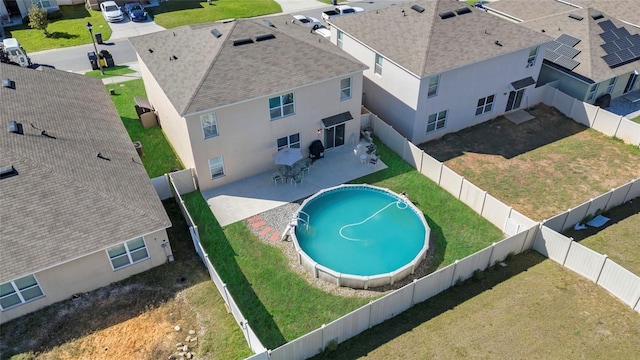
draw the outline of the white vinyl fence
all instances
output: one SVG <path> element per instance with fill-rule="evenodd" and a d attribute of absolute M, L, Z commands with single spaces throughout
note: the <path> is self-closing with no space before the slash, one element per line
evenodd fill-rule
<path fill-rule="evenodd" d="M 179 191 L 179 194 L 185 194 L 197 190 L 197 183 L 193 169 L 184 169 L 167 174 L 151 179 L 151 182 L 159 196 L 160 200 L 164 200 L 175 196 L 171 188 L 178 189 L 175 191 Z M 170 183 L 169 176 L 175 185 L 174 187 Z"/>

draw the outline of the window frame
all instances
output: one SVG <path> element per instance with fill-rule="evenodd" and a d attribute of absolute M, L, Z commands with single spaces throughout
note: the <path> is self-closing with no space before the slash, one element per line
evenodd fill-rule
<path fill-rule="evenodd" d="M 343 101 L 351 99 L 352 95 L 352 79 L 353 78 L 349 77 L 340 80 L 340 101 Z M 346 80 L 348 80 L 348 86 L 344 87 L 343 86 L 342 82 Z M 348 91 L 348 95 L 345 94 L 346 91 Z"/>
<path fill-rule="evenodd" d="M 495 101 L 495 94 L 493 94 L 482 98 L 478 99 L 475 115 L 477 116 L 491 112 L 493 110 L 493 106 Z M 490 100 L 489 102 L 489 98 L 491 98 Z"/>
<path fill-rule="evenodd" d="M 105 249 L 105 251 L 109 260 L 113 271 L 117 271 L 130 266 L 147 260 L 151 258 L 146 241 L 143 237 L 139 237 L 118 244 L 109 248 Z M 125 254 L 128 261 L 127 264 L 120 265 L 116 267 L 114 263 L 114 259 L 121 259 Z M 125 249 L 124 253 L 120 253 L 114 256 L 109 253 L 110 250 L 115 249 L 121 247 L 121 246 Z M 142 248 L 146 252 L 146 256 L 135 260 L 133 254 L 137 254 Z M 142 246 L 134 249 L 130 249 L 131 243 L 142 240 Z"/>
<path fill-rule="evenodd" d="M 337 35 L 336 44 L 338 48 L 342 49 L 343 47 L 343 40 L 344 34 L 342 31 L 338 30 L 337 31 Z"/>
<path fill-rule="evenodd" d="M 426 133 L 428 134 L 437 131 L 446 127 L 446 121 L 448 117 L 448 110 L 445 110 L 431 114 L 427 118 L 427 122 Z M 432 129 L 430 129 L 430 125 L 434 125 Z M 433 116 L 433 121 L 432 119 Z"/>
<path fill-rule="evenodd" d="M 530 67 L 535 66 L 536 61 L 539 50 L 539 46 L 531 47 L 527 61 L 527 66 L 525 67 Z"/>
<path fill-rule="evenodd" d="M 208 159 L 208 164 L 210 172 L 211 180 L 214 180 L 226 176 L 224 165 L 224 163 L 223 156 L 219 156 L 212 158 Z M 216 160 L 219 159 L 220 163 L 219 167 L 220 171 L 214 174 L 212 170 L 212 160 Z"/>
<path fill-rule="evenodd" d="M 268 99 L 270 118 L 271 121 L 277 120 L 286 117 L 295 115 L 295 97 L 293 92 L 273 97 Z M 278 105 L 272 107 L 272 100 L 278 99 Z M 279 110 L 279 115 L 274 117 L 274 110 Z M 290 95 L 291 102 L 284 103 Z M 290 112 L 286 113 L 286 109 L 291 108 Z"/>
<path fill-rule="evenodd" d="M 382 76 L 383 61 L 383 57 L 379 54 L 376 53 L 375 56 L 375 62 L 374 69 L 374 73 L 380 76 Z"/>
<path fill-rule="evenodd" d="M 31 0 L 32 5 L 36 5 L 40 8 L 47 8 L 51 7 L 51 1 L 49 0 Z M 45 3 L 47 4 L 45 7 L 43 3 Z"/>
<path fill-rule="evenodd" d="M 612 94 L 613 90 L 614 89 L 617 82 L 617 77 L 618 79 L 617 75 L 616 77 L 611 78 L 607 87 L 606 92 L 608 94 Z"/>
<path fill-rule="evenodd" d="M 202 132 L 203 132 L 203 138 L 206 139 L 212 138 L 218 136 L 219 136 L 219 132 L 216 114 L 215 113 L 211 113 L 209 114 L 205 114 L 200 116 Z M 212 128 L 212 126 L 215 130 L 213 134 L 211 134 L 207 135 L 207 128 Z M 210 120 L 210 124 L 205 124 L 206 120 Z"/>
<path fill-rule="evenodd" d="M 279 138 L 276 141 L 276 145 L 277 151 L 279 151 L 285 148 L 300 148 L 301 140 L 301 138 L 300 133 L 295 133 L 293 134 Z M 282 145 L 278 143 L 282 140 L 286 141 L 286 144 Z M 293 136 L 294 137 L 297 136 L 297 141 L 292 141 Z"/>
<path fill-rule="evenodd" d="M 438 95 L 439 85 L 440 75 L 437 75 L 429 77 L 428 84 L 428 89 L 427 98 L 430 98 L 435 97 Z M 435 79 L 435 84 L 432 84 L 432 79 Z"/>
<path fill-rule="evenodd" d="M 0 287 L 8 285 L 12 287 L 12 292 L 0 296 L 0 299 L 6 299 L 13 296 L 17 296 L 19 301 L 18 303 L 15 303 L 5 308 L 0 301 L 0 310 L 5 311 L 22 305 L 29 302 L 34 301 L 41 298 L 45 296 L 44 292 L 37 279 L 34 273 L 26 276 L 6 282 L 0 285 Z M 34 284 L 28 286 L 21 289 L 16 283 L 30 277 L 33 279 Z M 26 298 L 24 293 L 28 291 L 37 288 L 39 292 L 38 295 Z"/>
<path fill-rule="evenodd" d="M 589 101 L 594 100 L 597 93 L 598 87 L 599 87 L 599 83 L 596 83 L 590 87 L 586 100 Z"/>

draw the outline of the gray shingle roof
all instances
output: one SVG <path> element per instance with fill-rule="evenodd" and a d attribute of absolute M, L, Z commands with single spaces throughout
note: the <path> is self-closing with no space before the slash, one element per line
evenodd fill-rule
<path fill-rule="evenodd" d="M 162 32 L 135 37 L 130 40 L 141 58 L 179 113 L 185 115 L 237 102 L 280 92 L 301 86 L 366 69 L 363 64 L 331 45 L 329 41 L 311 33 L 309 29 L 290 22 L 291 15 L 268 18 L 277 28 L 266 25 L 262 19 L 248 19 L 225 23 L 221 22 L 182 27 Z M 253 43 L 234 47 L 232 39 L 253 38 Z M 259 42 L 255 41 L 256 35 L 274 33 L 275 38 Z M 215 27 L 223 35 L 217 38 L 210 33 Z M 169 60 L 174 54 L 178 60 Z"/>
<path fill-rule="evenodd" d="M 631 23 L 640 28 L 640 1 L 636 0 L 572 0 L 571 2 L 584 8 L 590 7 L 595 8 L 617 19 Z"/>
<path fill-rule="evenodd" d="M 101 81 L 76 74 L 55 70 L 39 71 L 0 63 L 0 77 L 15 81 L 16 89 L 0 88 L 2 129 L 0 133 L 0 166 L 13 165 L 20 175 L 0 180 L 0 283 L 5 281 L 88 254 L 100 249 L 170 226 L 170 221 L 153 187 L 125 129 Z M 7 126 L 9 119 L 23 124 L 24 135 L 9 133 Z M 42 129 L 57 139 L 41 136 Z M 98 152 L 112 161 L 108 161 L 96 158 Z"/>
<path fill-rule="evenodd" d="M 573 8 L 572 10 L 554 15 L 520 23 L 520 25 L 531 29 L 540 32 L 544 29 L 545 33 L 555 39 L 564 34 L 570 35 L 581 40 L 574 48 L 581 51 L 574 59 L 581 63 L 572 71 L 596 82 L 600 82 L 632 71 L 640 66 L 640 60 L 612 69 L 606 63 L 602 58 L 607 52 L 600 46 L 605 43 L 600 35 L 604 31 L 597 23 L 608 20 L 618 27 L 624 27 L 632 34 L 640 33 L 640 29 L 625 24 L 613 18 L 598 9 L 579 9 Z M 593 21 L 591 14 L 602 13 L 605 18 Z M 569 14 L 580 15 L 584 19 L 580 21 L 569 18 Z"/>
<path fill-rule="evenodd" d="M 488 3 L 485 6 L 492 10 L 496 10 L 507 14 L 524 21 L 532 20 L 576 9 L 576 7 L 554 0 L 499 0 L 497 1 Z"/>
<path fill-rule="evenodd" d="M 454 0 L 433 0 L 391 6 L 382 10 L 342 17 L 331 21 L 334 26 L 367 45 L 380 54 L 421 77 L 441 72 L 537 45 L 549 41 L 548 37 L 487 13 Z M 470 8 L 472 12 L 443 20 L 438 14 L 450 11 L 454 11 L 463 7 Z M 411 9 L 415 3 L 426 10 L 420 13 Z M 502 46 L 495 45 L 496 40 L 500 42 Z"/>

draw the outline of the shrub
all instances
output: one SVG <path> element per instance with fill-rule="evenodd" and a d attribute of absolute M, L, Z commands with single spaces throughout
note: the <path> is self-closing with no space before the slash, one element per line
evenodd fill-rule
<path fill-rule="evenodd" d="M 48 22 L 47 14 L 47 10 L 41 8 L 34 4 L 29 10 L 28 14 L 29 20 L 28 24 L 31 28 L 36 29 L 42 30 L 45 36 L 48 37 L 50 35 L 47 30 Z"/>
<path fill-rule="evenodd" d="M 485 275 L 483 271 L 479 269 L 478 269 L 474 271 L 472 276 L 473 280 L 478 281 L 479 281 L 485 278 Z"/>

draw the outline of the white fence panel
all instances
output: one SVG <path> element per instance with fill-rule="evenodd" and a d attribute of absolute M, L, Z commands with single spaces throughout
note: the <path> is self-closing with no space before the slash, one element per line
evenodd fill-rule
<path fill-rule="evenodd" d="M 623 302 L 632 307 L 636 306 L 639 298 L 640 298 L 640 277 L 627 270 L 610 259 L 606 259 L 603 269 L 597 284 L 601 286 L 622 300 Z"/>
<path fill-rule="evenodd" d="M 617 188 L 615 188 L 607 206 L 607 210 L 611 209 L 624 203 L 628 193 L 632 186 L 633 182 L 628 183 L 623 185 Z"/>
<path fill-rule="evenodd" d="M 372 127 L 371 123 L 371 119 L 372 115 L 363 105 L 361 112 L 361 120 L 360 127 L 364 129 L 365 128 Z"/>
<path fill-rule="evenodd" d="M 203 250 L 201 243 L 200 245 L 199 237 L 195 228 L 190 226 L 189 229 L 194 247 L 201 260 L 201 261 L 205 262 L 205 255 L 204 248 Z"/>
<path fill-rule="evenodd" d="M 357 335 L 371 327 L 369 325 L 371 310 L 370 303 L 364 306 L 330 323 L 324 327 L 323 334 L 324 342 L 323 346 L 326 347 L 331 340 L 336 340 L 339 344 Z"/>
<path fill-rule="evenodd" d="M 455 268 L 454 277 L 454 281 L 463 280 L 470 278 L 475 270 L 482 270 L 486 269 L 489 264 L 491 256 L 492 251 L 492 247 L 487 247 L 457 262 Z"/>
<path fill-rule="evenodd" d="M 262 352 L 257 354 L 255 354 L 243 360 L 269 360 L 269 355 L 267 351 Z"/>
<path fill-rule="evenodd" d="M 490 259 L 489 264 L 492 265 L 497 261 L 499 262 L 504 260 L 510 253 L 518 254 L 522 251 L 528 232 L 529 231 L 524 231 L 512 236 L 502 240 L 499 242 L 494 244 Z"/>
<path fill-rule="evenodd" d="M 587 211 L 587 215 L 590 216 L 604 212 L 608 202 L 612 194 L 612 191 L 609 191 L 595 198 L 590 200 L 590 205 Z"/>
<path fill-rule="evenodd" d="M 228 295 L 225 299 L 227 300 L 227 304 L 229 308 L 237 323 L 241 324 L 247 321 L 246 320 L 243 315 L 240 309 L 233 298 L 231 294 L 225 286 Z"/>
<path fill-rule="evenodd" d="M 542 225 L 537 234 L 533 247 L 539 253 L 561 264 L 563 264 L 571 244 L 572 240 Z"/>
<path fill-rule="evenodd" d="M 596 117 L 592 126 L 593 129 L 605 134 L 609 136 L 614 136 L 623 116 L 614 114 L 602 109 L 601 108 L 598 112 Z"/>
<path fill-rule="evenodd" d="M 559 91 L 556 91 L 553 101 L 553 106 L 557 108 L 561 112 L 568 117 L 570 116 L 572 107 L 573 107 L 574 98 Z"/>
<path fill-rule="evenodd" d="M 596 116 L 600 108 L 590 104 L 577 100 L 575 100 L 573 106 L 572 111 L 569 117 L 575 121 L 580 123 L 586 126 L 591 127 Z"/>
<path fill-rule="evenodd" d="M 580 222 L 586 217 L 589 206 L 589 202 L 580 205 L 568 211 L 569 213 L 564 227 L 565 229 L 571 227 Z"/>
<path fill-rule="evenodd" d="M 422 278 L 415 282 L 414 295 L 413 302 L 414 304 L 422 302 L 434 296 L 447 289 L 451 286 L 455 267 L 454 263 Z"/>
<path fill-rule="evenodd" d="M 383 297 L 378 299 L 371 303 L 370 326 L 374 326 L 381 323 L 386 320 L 395 316 L 412 306 L 413 288 L 415 283 L 409 283 L 409 284 Z"/>
<path fill-rule="evenodd" d="M 442 170 L 440 182 L 440 186 L 452 194 L 457 198 L 459 198 L 463 179 L 463 177 L 459 175 L 445 165 L 443 165 Z"/>
<path fill-rule="evenodd" d="M 515 223 L 519 225 L 518 232 L 522 231 L 535 225 L 537 223 L 536 222 L 517 211 L 516 210 L 512 210 L 509 216 L 509 218 L 513 220 Z M 514 234 L 509 234 L 512 235 Z"/>
<path fill-rule="evenodd" d="M 389 127 L 389 140 L 390 142 L 386 144 L 389 148 L 401 157 L 403 157 L 403 153 L 408 140 L 391 127 Z"/>
<path fill-rule="evenodd" d="M 405 149 L 403 155 L 403 159 L 408 163 L 415 169 L 421 169 L 422 165 L 422 157 L 423 151 L 419 148 L 408 141 L 405 141 Z"/>
<path fill-rule="evenodd" d="M 161 176 L 151 179 L 151 182 L 157 192 L 160 199 L 163 200 L 173 197 L 173 195 L 171 191 L 171 187 L 169 183 L 168 177 L 166 174 Z"/>
<path fill-rule="evenodd" d="M 460 200 L 466 204 L 479 214 L 481 214 L 487 192 L 481 189 L 467 180 L 463 179 L 461 191 L 460 196 Z"/>
<path fill-rule="evenodd" d="M 192 169 L 184 169 L 186 170 L 175 171 L 177 172 L 168 173 L 176 189 L 180 195 L 192 192 L 198 189 L 197 188 L 192 171 Z"/>
<path fill-rule="evenodd" d="M 226 289 L 226 284 L 222 280 L 208 258 L 208 256 L 205 252 L 205 264 L 209 272 L 210 276 L 216 287 L 225 301 L 228 302 L 228 293 Z"/>
<path fill-rule="evenodd" d="M 501 229 L 504 227 L 506 220 L 511 212 L 511 208 L 500 201 L 491 195 L 487 193 L 485 200 L 485 202 L 482 213 L 481 215 L 488 220 L 497 227 Z"/>
<path fill-rule="evenodd" d="M 634 199 L 640 196 L 640 177 L 639 179 L 635 179 L 626 197 L 625 202 L 630 201 L 628 200 Z"/>
<path fill-rule="evenodd" d="M 607 257 L 576 242 L 572 242 L 565 262 L 564 266 L 596 283 Z"/>
<path fill-rule="evenodd" d="M 624 118 L 619 125 L 618 129 L 615 136 L 630 144 L 640 146 L 640 124 Z"/>
<path fill-rule="evenodd" d="M 543 225 L 558 232 L 562 232 L 564 229 L 564 225 L 569 214 L 568 212 L 564 212 L 564 213 L 559 214 L 543 222 Z"/>
<path fill-rule="evenodd" d="M 321 328 L 315 330 L 281 346 L 271 351 L 270 358 L 272 360 L 291 360 L 300 359 L 300 360 L 309 358 L 317 354 L 323 350 L 323 340 L 322 336 L 323 329 Z"/>
<path fill-rule="evenodd" d="M 433 181 L 437 184 L 439 184 L 441 175 L 442 169 L 444 165 L 436 159 L 425 153 L 423 153 L 422 158 L 422 167 L 420 170 L 421 173 Z"/>
<path fill-rule="evenodd" d="M 243 331 L 245 332 L 245 338 L 247 339 L 249 346 L 255 354 L 256 353 L 262 353 L 267 350 L 262 344 L 248 322 L 246 322 L 243 327 Z"/>
<path fill-rule="evenodd" d="M 554 106 L 553 101 L 555 94 L 558 90 L 550 86 L 547 86 L 544 93 L 542 100 L 544 104 L 551 106 Z"/>
<path fill-rule="evenodd" d="M 639 300 L 635 308 L 634 309 L 636 312 L 640 313 L 640 302 Z"/>
<path fill-rule="evenodd" d="M 533 248 L 533 245 L 537 235 L 540 230 L 540 226 L 537 222 L 534 226 L 527 230 L 527 232 L 525 240 L 523 246 L 522 251 Z"/>

